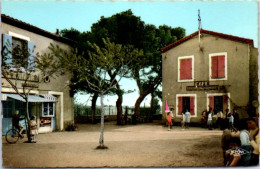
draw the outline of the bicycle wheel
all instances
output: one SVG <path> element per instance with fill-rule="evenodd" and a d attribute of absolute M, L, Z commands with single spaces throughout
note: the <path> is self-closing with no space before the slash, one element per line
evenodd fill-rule
<path fill-rule="evenodd" d="M 14 129 L 9 129 L 11 130 L 8 130 L 5 137 L 7 142 L 11 144 L 15 144 L 18 140 L 19 138 L 19 134 L 18 130 Z"/>

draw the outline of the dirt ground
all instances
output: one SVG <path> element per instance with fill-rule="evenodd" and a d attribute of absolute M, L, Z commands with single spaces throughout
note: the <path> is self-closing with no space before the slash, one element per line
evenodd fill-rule
<path fill-rule="evenodd" d="M 78 130 L 73 132 L 56 132 L 45 134 L 39 134 L 37 138 L 37 143 L 24 143 L 25 140 L 20 140 L 15 144 L 8 144 L 2 136 L 2 163 L 3 167 L 12 168 L 22 167 L 23 168 L 32 167 L 36 168 L 43 167 L 103 167 L 192 167 L 216 167 L 223 166 L 223 162 L 221 146 L 221 139 L 222 131 L 217 129 L 213 130 L 208 130 L 201 128 L 193 127 L 183 130 L 175 125 L 171 131 L 167 131 L 166 127 L 156 124 L 145 124 L 118 126 L 111 122 L 105 124 L 104 142 L 108 149 L 104 150 L 95 150 L 98 144 L 100 133 L 100 125 L 82 124 L 78 126 Z"/>

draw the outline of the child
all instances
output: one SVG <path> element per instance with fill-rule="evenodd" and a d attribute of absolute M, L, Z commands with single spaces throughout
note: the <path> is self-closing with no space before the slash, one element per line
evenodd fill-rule
<path fill-rule="evenodd" d="M 240 141 L 241 140 L 237 137 L 231 137 L 230 140 L 229 150 L 227 151 L 226 151 L 225 155 L 227 162 L 226 166 L 237 166 L 238 162 L 240 161 L 241 157 L 240 153 L 237 151 L 239 148 L 241 144 Z"/>
<path fill-rule="evenodd" d="M 29 123 L 30 129 L 30 133 L 32 140 L 31 139 L 32 143 L 36 143 L 35 139 L 35 135 L 37 135 L 38 134 L 36 121 L 35 120 L 35 116 L 32 116 L 30 122 Z"/>
<path fill-rule="evenodd" d="M 172 119 L 171 112 L 169 112 L 168 111 L 167 116 L 168 130 L 169 132 L 170 130 L 170 128 L 172 124 Z"/>

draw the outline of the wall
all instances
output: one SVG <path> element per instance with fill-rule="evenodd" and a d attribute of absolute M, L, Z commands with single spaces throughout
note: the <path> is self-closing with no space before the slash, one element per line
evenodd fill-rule
<path fill-rule="evenodd" d="M 162 60 L 163 68 L 162 72 L 163 82 L 163 106 L 165 105 L 165 100 L 167 100 L 170 107 L 174 107 L 176 111 L 176 94 L 197 94 L 197 117 L 191 118 L 191 122 L 196 122 L 200 121 L 200 117 L 203 110 L 207 109 L 207 99 L 206 97 L 207 93 L 219 93 L 226 92 L 230 93 L 231 101 L 231 110 L 234 104 L 241 106 L 247 106 L 249 99 L 249 48 L 248 44 L 241 43 L 216 37 L 206 34 L 201 34 L 200 47 L 199 49 L 198 36 L 196 36 L 169 50 L 162 54 Z M 226 91 L 186 91 L 186 86 L 193 86 L 195 82 L 177 82 L 178 74 L 178 56 L 194 56 L 194 81 L 205 81 L 209 80 L 209 54 L 214 53 L 220 53 L 227 52 L 227 80 L 210 81 L 210 85 L 222 85 L 226 86 Z"/>
<path fill-rule="evenodd" d="M 66 75 L 56 77 L 55 79 L 51 78 L 49 83 L 41 83 L 39 86 L 39 93 L 45 94 L 49 92 L 49 91 L 56 92 L 62 92 L 63 94 L 63 120 L 65 125 L 66 123 L 67 122 L 73 122 L 74 120 L 73 107 L 73 97 L 70 97 L 69 90 L 69 81 L 71 77 L 71 74 L 64 74 Z M 2 26 L 2 34 L 8 34 L 9 32 L 10 31 L 30 38 L 30 41 L 34 42 L 35 46 L 36 46 L 35 50 L 35 54 L 38 53 L 41 55 L 45 53 L 46 53 L 50 52 L 48 48 L 49 44 L 51 43 L 55 45 L 59 45 L 62 48 L 67 50 L 71 47 L 69 45 L 59 42 L 31 32 L 3 23 L 2 22 L 1 28 Z M 56 112 L 59 117 L 61 112 L 61 110 L 60 105 L 56 105 Z M 61 102 L 61 98 L 58 94 L 58 101 Z M 59 122 L 58 121 L 58 126 L 60 126 Z"/>

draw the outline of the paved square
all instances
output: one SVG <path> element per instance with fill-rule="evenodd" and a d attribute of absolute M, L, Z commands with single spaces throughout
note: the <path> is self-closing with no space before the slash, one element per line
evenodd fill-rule
<path fill-rule="evenodd" d="M 171 131 L 167 131 L 167 127 L 156 124 L 145 124 L 118 126 L 111 122 L 105 124 L 104 143 L 110 149 L 104 150 L 95 150 L 98 145 L 100 130 L 100 125 L 83 124 L 79 126 L 77 131 L 73 132 L 56 132 L 45 134 L 39 134 L 37 138 L 37 143 L 24 143 L 20 140 L 15 144 L 7 144 L 2 136 L 3 167 L 90 167 L 186 167 L 190 166 L 201 167 L 223 166 L 223 160 L 221 146 L 221 140 L 222 130 L 209 130 L 201 128 L 191 127 L 189 129 L 183 130 L 175 125 Z"/>

